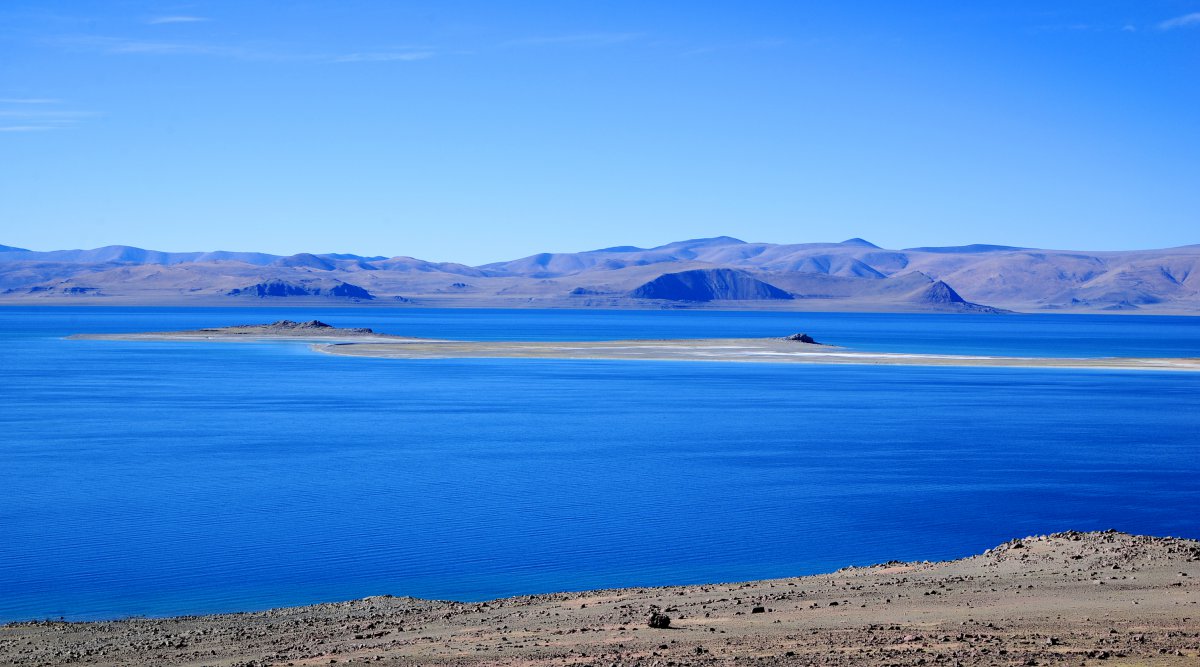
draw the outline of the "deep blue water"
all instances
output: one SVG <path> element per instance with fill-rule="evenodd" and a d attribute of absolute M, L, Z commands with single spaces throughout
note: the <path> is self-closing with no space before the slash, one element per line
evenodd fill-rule
<path fill-rule="evenodd" d="M 1012 537 L 1068 529 L 1105 528 L 1200 538 L 1200 373 L 606 361 L 357 359 L 315 354 L 298 344 L 146 343 L 62 340 L 67 333 L 187 328 L 280 319 L 313 319 L 401 334 L 466 339 L 584 339 L 779 335 L 804 330 L 821 340 L 863 350 L 1074 356 L 1200 356 L 1200 318 L 599 311 L 0 308 L 0 621 L 63 616 L 76 619 L 248 610 L 384 594 L 469 600 L 559 590 L 788 576 L 893 559 L 940 559 L 975 553 Z"/>

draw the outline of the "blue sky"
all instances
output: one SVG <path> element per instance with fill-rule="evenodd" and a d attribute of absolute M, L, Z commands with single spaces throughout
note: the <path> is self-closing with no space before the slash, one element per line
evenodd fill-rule
<path fill-rule="evenodd" d="M 1133 0 L 765 2 L 369 2 L 58 2 L 9 0 L 0 5 L 0 244 L 43 249 L 125 244 L 164 250 L 241 250 L 402 255 L 475 264 L 546 251 L 569 251 L 727 234 L 752 241 L 807 242 L 862 237 L 887 247 L 984 243 L 1099 250 L 1200 244 L 1200 0 Z"/>

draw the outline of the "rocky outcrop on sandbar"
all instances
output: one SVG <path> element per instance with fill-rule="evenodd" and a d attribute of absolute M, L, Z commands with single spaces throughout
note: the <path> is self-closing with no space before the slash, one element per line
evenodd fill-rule
<path fill-rule="evenodd" d="M 281 320 L 268 324 L 250 324 L 225 327 L 200 329 L 195 333 L 214 334 L 253 335 L 273 335 L 288 336 L 292 335 L 311 336 L 357 336 L 376 335 L 372 328 L 341 328 L 316 320 L 301 322 L 286 320 Z"/>
<path fill-rule="evenodd" d="M 332 332 L 362 334 L 371 334 L 375 332 L 370 328 L 339 328 L 318 320 L 312 320 L 303 322 L 299 322 L 288 320 L 280 320 L 268 325 L 264 325 L 264 328 L 276 331 L 301 331 L 305 332 L 312 331 Z"/>

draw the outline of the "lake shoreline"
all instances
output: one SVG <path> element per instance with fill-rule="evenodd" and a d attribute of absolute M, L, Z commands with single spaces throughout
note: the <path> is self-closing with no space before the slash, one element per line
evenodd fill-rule
<path fill-rule="evenodd" d="M 1142 536 L 1107 531 L 1088 533 L 1067 532 L 1008 541 L 979 555 L 943 562 L 892 562 L 803 577 L 760 581 L 542 594 L 471 603 L 386 596 L 258 612 L 89 622 L 29 621 L 0 625 L 0 661 L 5 664 L 324 665 L 333 663 L 412 664 L 719 664 L 749 658 L 763 664 L 881 665 L 918 663 L 917 658 L 948 664 L 1077 664 L 1106 659 L 1108 664 L 1190 665 L 1200 654 L 1200 541 Z M 667 628 L 650 627 L 648 620 L 657 612 L 671 618 Z"/>

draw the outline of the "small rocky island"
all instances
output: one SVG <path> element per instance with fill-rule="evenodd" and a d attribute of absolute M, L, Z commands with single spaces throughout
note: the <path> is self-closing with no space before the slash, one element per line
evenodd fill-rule
<path fill-rule="evenodd" d="M 784 337 L 784 340 L 809 344 L 816 345 L 824 345 L 815 340 L 809 335 L 806 333 L 797 333 Z"/>
<path fill-rule="evenodd" d="M 370 328 L 340 328 L 318 320 L 312 320 L 300 322 L 289 320 L 281 320 L 268 324 L 258 324 L 236 325 L 227 327 L 205 328 L 196 331 L 217 334 L 244 335 L 285 335 L 302 334 L 306 336 L 318 335 L 357 336 L 378 335 Z"/>

